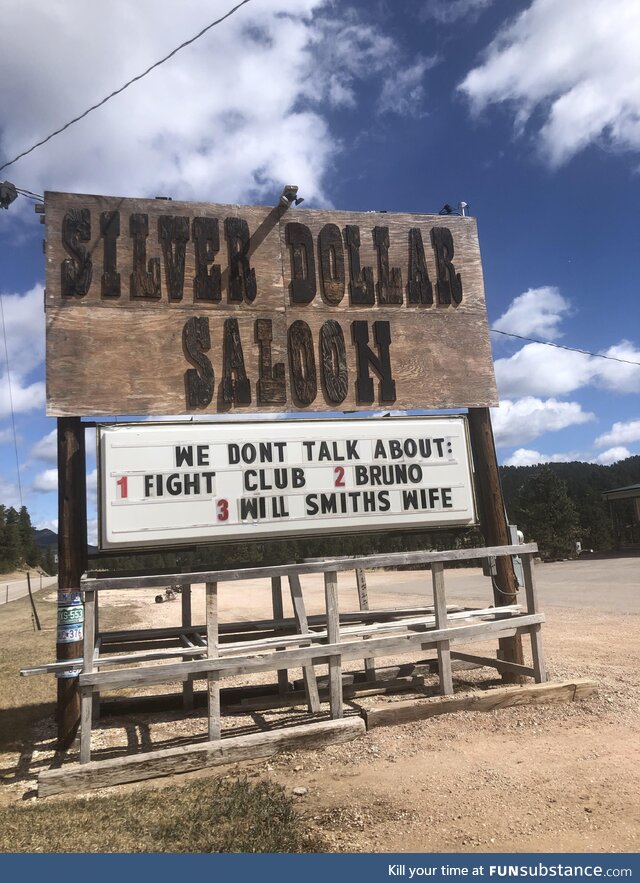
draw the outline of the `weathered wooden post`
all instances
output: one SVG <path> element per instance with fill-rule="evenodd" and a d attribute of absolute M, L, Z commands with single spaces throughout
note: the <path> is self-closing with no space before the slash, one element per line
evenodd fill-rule
<path fill-rule="evenodd" d="M 87 566 L 86 469 L 84 428 L 79 417 L 64 417 L 57 420 L 58 458 L 58 602 L 56 658 L 59 662 L 83 656 L 83 632 L 84 610 L 79 589 L 81 576 Z M 64 751 L 73 742 L 80 720 L 80 696 L 78 688 L 79 668 L 58 673 L 57 688 L 57 721 L 58 747 Z"/>
<path fill-rule="evenodd" d="M 475 467 L 476 485 L 480 513 L 480 521 L 486 545 L 491 546 L 510 545 L 510 540 L 498 469 L 497 458 L 489 408 L 470 408 L 468 414 L 470 438 Z M 495 558 L 497 571 L 493 586 L 494 598 L 496 606 L 508 605 L 517 603 L 517 587 L 511 558 L 506 555 Z M 519 635 L 501 639 L 499 643 L 501 659 L 520 664 L 524 662 L 521 639 Z M 510 672 L 503 672 L 502 678 L 505 682 L 516 683 L 521 682 L 522 678 Z"/>

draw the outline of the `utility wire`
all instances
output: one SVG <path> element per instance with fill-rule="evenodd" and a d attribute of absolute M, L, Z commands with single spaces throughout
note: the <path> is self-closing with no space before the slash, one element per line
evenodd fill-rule
<path fill-rule="evenodd" d="M 243 0 L 221 17 L 207 25 L 198 33 L 175 48 L 168 54 L 153 64 L 140 74 L 134 77 L 77 116 L 58 129 L 52 132 L 44 138 L 19 154 L 11 160 L 0 166 L 1 171 L 46 143 L 105 104 L 110 100 L 124 91 L 133 84 L 141 80 L 154 70 L 166 62 L 183 49 L 192 44 L 214 27 L 226 20 L 251 0 Z"/>
<path fill-rule="evenodd" d="M 11 379 L 10 367 L 3 304 L 2 294 L 0 292 L 0 316 L 2 323 L 2 327 L 4 343 L 7 371 L 7 375 L 9 398 L 13 435 L 18 487 L 20 503 L 21 509 L 23 505 L 23 500 L 20 473 L 15 417 L 13 403 Z"/>
<path fill-rule="evenodd" d="M 620 358 L 606 355 L 560 344 L 531 338 L 520 335 L 491 328 L 490 332 L 500 334 L 521 340 L 562 349 L 604 359 L 632 365 L 640 366 L 640 362 Z"/>

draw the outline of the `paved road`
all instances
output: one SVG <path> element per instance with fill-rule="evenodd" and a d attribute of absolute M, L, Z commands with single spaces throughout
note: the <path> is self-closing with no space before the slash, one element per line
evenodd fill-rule
<path fill-rule="evenodd" d="M 28 584 L 26 579 L 17 581 L 7 582 L 0 581 L 0 604 L 4 604 L 8 601 L 15 600 L 28 594 Z M 31 578 L 32 591 L 36 591 L 42 588 L 49 587 L 57 584 L 57 577 L 42 577 L 38 574 L 34 573 Z"/>
<path fill-rule="evenodd" d="M 578 609 L 587 608 L 620 613 L 640 613 L 640 556 L 630 557 L 592 558 L 535 565 L 535 573 L 540 605 L 542 609 L 555 606 Z M 490 582 L 479 569 L 446 569 L 447 600 L 451 603 L 461 601 L 482 604 L 492 603 Z M 389 579 L 387 573 L 367 573 L 367 583 L 371 600 L 377 591 L 384 591 L 407 595 L 424 592 L 426 579 L 430 588 L 430 574 L 423 572 L 400 572 L 395 579 Z M 520 600 L 524 604 L 524 592 L 520 593 Z"/>

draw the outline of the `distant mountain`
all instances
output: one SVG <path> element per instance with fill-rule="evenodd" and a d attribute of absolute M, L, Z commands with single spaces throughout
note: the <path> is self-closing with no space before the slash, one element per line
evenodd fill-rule
<path fill-rule="evenodd" d="M 37 546 L 45 551 L 49 549 L 57 553 L 58 543 L 58 534 L 46 528 L 41 530 L 34 530 L 34 539 Z M 89 545 L 87 547 L 89 552 L 96 552 L 98 547 Z"/>
<path fill-rule="evenodd" d="M 40 530 L 34 529 L 34 539 L 37 546 L 42 549 L 46 550 L 50 548 L 57 552 L 58 535 L 49 529 L 45 529 Z"/>

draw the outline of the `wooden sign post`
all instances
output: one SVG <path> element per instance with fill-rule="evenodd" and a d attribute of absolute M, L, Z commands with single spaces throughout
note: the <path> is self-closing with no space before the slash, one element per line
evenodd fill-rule
<path fill-rule="evenodd" d="M 87 558 L 86 479 L 85 439 L 83 425 L 78 417 L 58 418 L 57 436 L 58 442 L 58 595 L 57 660 L 63 661 L 82 657 L 84 612 L 80 591 L 80 579 L 86 568 Z M 78 690 L 79 669 L 58 673 L 57 706 L 58 746 L 62 749 L 68 748 L 74 739 L 80 719 L 80 698 Z"/>

